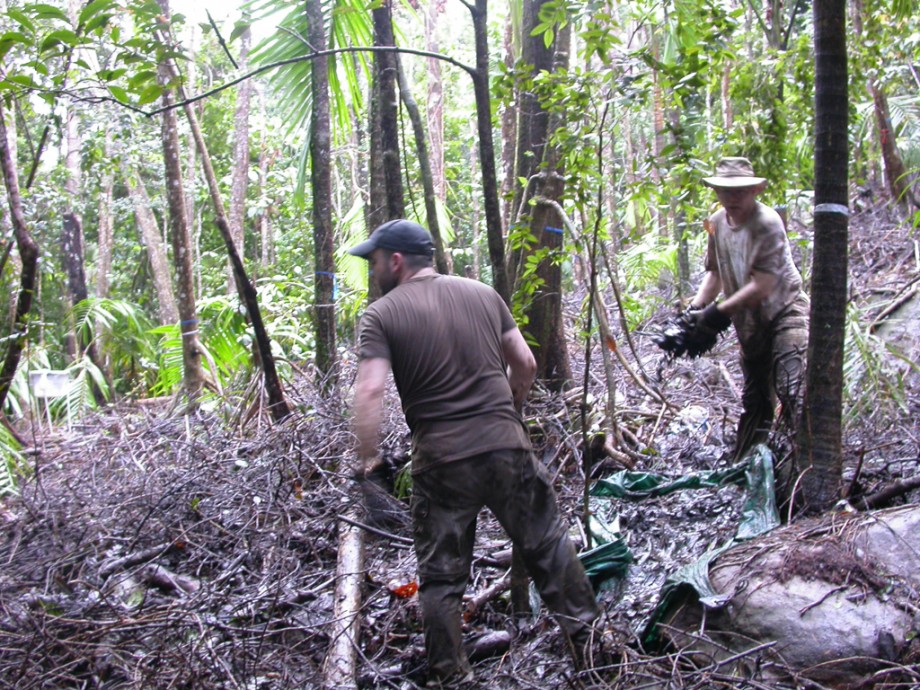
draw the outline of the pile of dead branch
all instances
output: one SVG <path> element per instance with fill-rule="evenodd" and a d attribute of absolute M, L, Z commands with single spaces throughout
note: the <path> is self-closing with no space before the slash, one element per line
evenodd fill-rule
<path fill-rule="evenodd" d="M 87 420 L 79 427 L 44 436 L 31 452 L 32 476 L 21 485 L 21 496 L 7 500 L 2 513 L 5 528 L 0 553 L 0 685 L 12 688 L 270 688 L 319 687 L 323 682 L 323 663 L 332 641 L 339 520 L 361 495 L 341 469 L 352 445 L 348 422 L 318 399 L 287 424 L 243 439 L 214 416 L 160 418 L 145 408 L 123 405 Z M 470 591 L 468 633 L 477 646 L 477 676 L 488 687 L 544 687 L 549 683 L 579 683 L 555 626 L 543 611 L 520 621 L 507 615 L 508 544 L 498 527 L 485 519 L 477 546 L 476 576 Z M 368 533 L 363 590 L 360 679 L 368 687 L 416 687 L 425 677 L 417 600 L 398 596 L 393 590 L 416 579 L 407 520 Z M 642 678 L 673 676 L 677 658 L 641 656 L 626 634 L 623 662 L 604 675 L 630 688 Z M 564 479 L 560 498 L 569 514 L 580 503 L 579 482 Z M 721 671 L 715 667 L 697 671 L 685 668 L 685 688 Z M 386 445 L 405 448 L 404 429 L 391 420 Z M 554 469 L 563 476 L 575 471 L 563 451 Z M 617 604 L 612 592 L 604 594 L 611 611 Z"/>
<path fill-rule="evenodd" d="M 67 428 L 25 434 L 35 439 L 19 494 L 0 503 L 0 688 L 239 688 L 267 690 L 323 686 L 327 655 L 341 642 L 336 612 L 337 563 L 341 526 L 363 499 L 346 463 L 353 443 L 344 400 L 326 400 L 310 390 L 296 394 L 296 412 L 285 424 L 240 430 L 214 412 L 187 417 L 124 402 Z M 486 514 L 480 525 L 466 624 L 478 683 L 487 688 L 577 687 L 589 681 L 618 688 L 767 688 L 761 671 L 790 678 L 785 687 L 819 688 L 790 671 L 770 644 L 704 658 L 686 649 L 641 650 L 637 641 L 668 575 L 732 535 L 742 498 L 736 487 L 676 495 L 641 503 L 617 502 L 606 517 L 620 524 L 635 559 L 625 580 L 599 594 L 617 646 L 616 662 L 591 679 L 576 674 L 555 626 L 542 608 L 521 619 L 510 615 L 507 591 L 510 544 Z M 584 482 L 582 421 L 606 436 L 590 435 L 595 477 L 627 467 L 672 475 L 724 466 L 739 406 L 737 356 L 728 340 L 711 357 L 658 369 L 660 353 L 640 337 L 632 370 L 652 372 L 634 385 L 624 367 L 610 379 L 593 353 L 589 414 L 581 416 L 581 393 L 536 396 L 527 410 L 538 453 L 556 479 L 562 508 L 579 541 Z M 395 519 L 361 530 L 365 537 L 355 675 L 360 687 L 416 688 L 426 680 L 417 599 L 409 595 L 416 574 L 408 524 L 396 498 Z M 918 473 L 918 389 L 907 388 L 908 402 L 902 414 L 868 416 L 846 437 L 847 481 L 865 494 Z M 403 462 L 409 446 L 396 399 L 390 398 L 383 447 L 388 456 Z M 884 276 L 873 256 L 853 261 L 870 279 Z M 570 348 L 576 381 L 583 379 L 578 346 Z M 610 381 L 616 389 L 616 405 L 605 409 Z M 569 316 L 576 323 L 579 299 L 573 299 Z M 854 240 L 869 248 L 876 246 L 857 233 Z"/>

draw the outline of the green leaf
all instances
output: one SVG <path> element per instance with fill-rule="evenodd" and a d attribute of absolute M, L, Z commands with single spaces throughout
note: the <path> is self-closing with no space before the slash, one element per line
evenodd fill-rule
<path fill-rule="evenodd" d="M 104 16 L 95 17 L 84 26 L 84 34 L 90 34 L 99 28 L 111 25 L 112 15 L 102 15 Z"/>
<path fill-rule="evenodd" d="M 97 20 L 107 10 L 115 4 L 113 0 L 94 0 L 82 9 L 78 17 L 78 25 L 88 27 L 88 23 L 92 20 Z M 105 15 L 106 20 L 110 15 Z"/>
<path fill-rule="evenodd" d="M 27 88 L 34 88 L 36 84 L 31 76 L 23 74 L 15 74 L 6 78 L 6 81 L 14 83 Z"/>
<path fill-rule="evenodd" d="M 28 8 L 37 18 L 54 20 L 55 19 L 65 22 L 69 22 L 69 18 L 65 12 L 59 8 L 49 4 L 41 3 L 27 5 Z"/>
<path fill-rule="evenodd" d="M 5 32 L 0 38 L 0 58 L 4 55 L 15 45 L 20 44 L 27 47 L 34 45 L 31 39 L 25 35 L 19 32 Z"/>
<path fill-rule="evenodd" d="M 115 97 L 115 99 L 122 103 L 129 104 L 131 100 L 126 90 L 120 87 L 113 85 L 108 85 L 109 92 Z"/>
<path fill-rule="evenodd" d="M 40 48 L 40 52 L 45 52 L 56 46 L 63 44 L 72 47 L 74 47 L 83 41 L 73 31 L 66 29 L 61 29 L 52 32 L 43 39 Z"/>
<path fill-rule="evenodd" d="M 133 89 L 138 89 L 144 85 L 151 82 L 156 82 L 157 75 L 155 70 L 142 70 L 132 74 L 128 79 L 129 86 Z"/>
<path fill-rule="evenodd" d="M 251 22 L 241 20 L 236 22 L 232 31 L 229 39 L 231 42 L 235 40 L 244 34 L 251 26 Z"/>
<path fill-rule="evenodd" d="M 152 84 L 142 91 L 138 97 L 138 105 L 144 105 L 156 101 L 163 94 L 163 88 L 156 84 Z"/>
<path fill-rule="evenodd" d="M 7 10 L 7 15 L 22 27 L 22 28 L 31 33 L 35 33 L 35 25 L 24 12 L 16 8 L 11 8 Z"/>

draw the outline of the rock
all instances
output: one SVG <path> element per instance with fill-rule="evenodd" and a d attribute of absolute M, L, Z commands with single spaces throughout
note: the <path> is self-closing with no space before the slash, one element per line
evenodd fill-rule
<path fill-rule="evenodd" d="M 789 670 L 803 678 L 840 687 L 859 686 L 869 675 L 916 654 L 910 642 L 915 634 L 916 623 L 912 612 L 920 582 L 920 556 L 914 546 L 920 523 L 920 506 L 914 505 L 866 514 L 837 514 L 795 523 L 726 551 L 711 563 L 709 577 L 714 589 L 724 595 L 722 606 L 706 608 L 698 601 L 686 601 L 672 610 L 662 626 L 666 638 L 685 653 L 709 660 L 727 658 L 773 642 L 767 655 L 779 664 L 763 664 L 761 674 L 765 679 L 782 680 Z M 764 653 L 741 661 L 754 667 L 763 661 Z"/>

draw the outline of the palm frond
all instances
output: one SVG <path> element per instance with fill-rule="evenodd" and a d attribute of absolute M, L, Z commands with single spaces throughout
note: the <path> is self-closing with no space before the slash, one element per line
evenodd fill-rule
<path fill-rule="evenodd" d="M 0 425 L 0 497 L 17 493 L 18 489 L 18 479 L 25 470 L 24 458 L 20 451 L 21 447 L 13 436 L 5 426 Z"/>

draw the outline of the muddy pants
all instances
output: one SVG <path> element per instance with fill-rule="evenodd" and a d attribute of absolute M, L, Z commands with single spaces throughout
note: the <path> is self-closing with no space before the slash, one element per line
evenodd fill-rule
<path fill-rule="evenodd" d="M 781 404 L 782 421 L 788 430 L 794 429 L 800 410 L 802 380 L 804 375 L 808 336 L 808 300 L 803 296 L 794 302 L 776 317 L 765 331 L 741 342 L 741 363 L 744 379 L 742 398 L 743 411 L 739 420 L 734 457 L 738 460 L 755 444 L 766 442 L 771 429 L 777 397 Z"/>
<path fill-rule="evenodd" d="M 573 639 L 582 637 L 599 614 L 592 587 L 579 560 L 559 513 L 548 473 L 529 450 L 502 450 L 475 456 L 431 468 L 414 476 L 411 507 L 420 586 L 419 592 L 430 675 L 441 679 L 470 670 L 469 664 L 462 646 L 461 605 L 470 575 L 477 516 L 483 506 L 489 507 L 522 554 L 528 570 L 546 605 L 554 612 L 561 627 Z"/>

